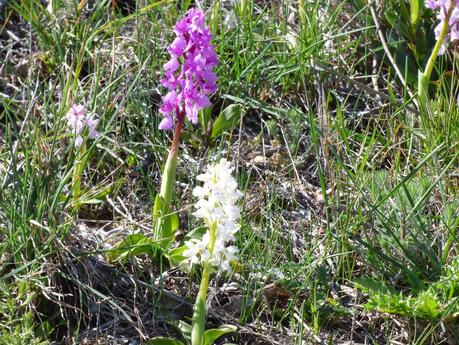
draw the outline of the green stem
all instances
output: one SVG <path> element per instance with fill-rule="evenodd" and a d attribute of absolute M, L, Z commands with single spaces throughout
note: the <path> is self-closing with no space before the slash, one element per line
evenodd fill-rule
<path fill-rule="evenodd" d="M 168 237 L 172 234 L 164 234 L 163 217 L 167 217 L 170 212 L 170 207 L 172 199 L 177 163 L 177 159 L 180 137 L 186 113 L 177 111 L 177 123 L 175 128 L 173 140 L 164 169 L 161 184 L 159 196 L 161 200 L 161 213 L 159 216 L 163 219 L 155 224 L 155 239 Z"/>
<path fill-rule="evenodd" d="M 194 345 L 201 345 L 203 341 L 203 336 L 205 331 L 206 311 L 205 304 L 206 306 L 207 292 L 210 275 L 210 263 L 205 263 L 202 275 L 199 292 L 196 301 L 193 314 L 192 321 L 191 344 Z"/>
<path fill-rule="evenodd" d="M 86 148 L 85 144 L 81 144 L 83 145 L 77 150 L 75 164 L 74 162 L 72 181 L 72 190 L 74 205 L 74 209 L 78 209 L 79 205 L 79 201 L 81 193 L 81 178 L 83 167 L 82 169 L 83 163 L 83 158 L 85 154 Z"/>
<path fill-rule="evenodd" d="M 428 90 L 428 85 L 430 81 L 431 74 L 440 50 L 442 46 L 448 31 L 449 23 L 450 18 L 455 7 L 455 1 L 451 1 L 450 6 L 446 15 L 441 31 L 440 35 L 429 58 L 424 72 L 419 71 L 418 76 L 418 93 L 419 101 L 422 106 L 426 107 L 428 103 L 428 98 L 427 94 Z"/>
<path fill-rule="evenodd" d="M 199 291 L 195 305 L 192 320 L 191 345 L 202 345 L 203 337 L 205 330 L 206 312 L 205 307 L 207 296 L 207 292 L 211 270 L 211 266 L 209 262 L 206 262 L 204 265 Z M 212 255 L 215 246 L 217 226 L 216 221 L 209 225 L 210 237 L 210 241 L 208 247 L 210 255 Z"/>

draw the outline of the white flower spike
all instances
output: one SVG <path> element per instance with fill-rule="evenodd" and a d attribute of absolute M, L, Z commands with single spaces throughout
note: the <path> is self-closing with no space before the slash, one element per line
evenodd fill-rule
<path fill-rule="evenodd" d="M 195 264 L 208 262 L 213 266 L 223 271 L 230 271 L 230 261 L 237 259 L 237 247 L 229 245 L 230 242 L 235 240 L 235 235 L 239 229 L 239 224 L 240 210 L 236 203 L 242 194 L 237 188 L 237 183 L 232 175 L 233 169 L 230 163 L 225 159 L 221 159 L 219 163 L 209 166 L 204 174 L 197 176 L 198 180 L 205 183 L 201 186 L 196 187 L 193 191 L 193 196 L 200 198 L 195 205 L 196 210 L 193 214 L 198 218 L 202 218 L 208 227 L 208 230 L 201 240 L 193 239 L 184 243 L 188 249 L 184 252 L 184 256 L 188 258 L 191 265 Z"/>

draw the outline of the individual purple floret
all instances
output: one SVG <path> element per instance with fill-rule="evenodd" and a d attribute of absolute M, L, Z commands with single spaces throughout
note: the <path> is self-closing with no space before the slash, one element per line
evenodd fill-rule
<path fill-rule="evenodd" d="M 171 59 L 164 65 L 165 77 L 161 82 L 169 91 L 162 99 L 163 103 L 159 111 L 165 116 L 158 129 L 171 129 L 174 125 L 174 119 L 173 114 L 184 114 L 195 125 L 198 120 L 198 111 L 210 106 L 208 95 L 217 90 L 217 76 L 212 70 L 218 63 L 218 58 L 211 43 L 212 35 L 209 28 L 205 24 L 205 17 L 202 10 L 190 9 L 181 20 L 176 23 L 174 31 L 177 36 L 168 49 Z"/>
<path fill-rule="evenodd" d="M 441 6 L 440 3 L 445 1 L 433 0 L 425 0 L 425 7 L 431 9 L 437 9 Z"/>
<path fill-rule="evenodd" d="M 79 104 L 75 104 L 71 106 L 71 107 L 66 116 L 67 117 L 68 125 L 73 133 L 76 135 L 75 142 L 75 146 L 80 146 L 83 141 L 81 134 L 85 127 L 87 127 L 89 131 L 89 136 L 92 140 L 99 136 L 99 132 L 95 131 L 99 120 L 86 116 L 86 110 L 84 106 Z"/>
<path fill-rule="evenodd" d="M 453 42 L 459 39 L 459 0 L 454 0 L 454 8 L 448 23 L 449 29 L 447 35 L 443 44 L 441 47 L 439 54 L 444 54 L 446 50 L 447 42 Z M 435 28 L 435 34 L 437 41 L 441 33 L 442 27 L 451 4 L 451 0 L 425 0 L 425 7 L 434 10 L 439 10 L 437 17 L 440 21 L 438 25 Z"/>

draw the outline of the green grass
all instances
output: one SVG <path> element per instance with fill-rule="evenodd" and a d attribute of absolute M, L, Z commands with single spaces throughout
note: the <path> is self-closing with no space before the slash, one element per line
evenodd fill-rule
<path fill-rule="evenodd" d="M 242 225 L 237 244 L 241 252 L 241 272 L 213 280 L 212 287 L 236 281 L 241 304 L 233 321 L 280 343 L 331 343 L 343 339 L 381 344 L 397 338 L 401 343 L 436 344 L 445 341 L 457 323 L 459 284 L 457 259 L 459 216 L 459 117 L 456 105 L 457 93 L 456 62 L 449 53 L 437 62 L 428 113 L 419 115 L 396 74 L 379 40 L 369 6 L 362 1 L 271 2 L 246 0 L 236 10 L 237 25 L 227 28 L 219 20 L 219 1 L 207 1 L 208 21 L 217 31 L 213 40 L 219 57 L 219 91 L 213 98 L 212 118 L 233 102 L 242 106 L 243 121 L 211 143 L 197 137 L 198 130 L 187 124 L 181 147 L 174 206 L 180 217 L 180 231 L 184 234 L 199 226 L 190 215 L 194 177 L 209 161 L 224 155 L 235 163 L 240 188 L 244 193 Z M 152 208 L 171 137 L 158 129 L 162 66 L 167 58 L 167 46 L 173 37 L 172 28 L 186 2 L 162 1 L 137 1 L 137 9 L 127 15 L 111 7 L 113 2 L 96 0 L 90 9 L 75 2 L 55 1 L 51 13 L 38 1 L 10 1 L 6 10 L 8 21 L 0 32 L 0 344 L 46 344 L 66 336 L 76 345 L 80 334 L 93 326 L 98 312 L 84 310 L 94 301 L 109 300 L 117 314 L 131 313 L 133 306 L 125 306 L 111 290 L 99 290 L 87 281 L 73 284 L 75 290 L 67 291 L 62 282 L 75 272 L 62 270 L 70 256 L 80 260 L 102 254 L 113 242 L 96 242 L 80 232 L 84 223 L 91 233 L 122 228 L 150 235 Z M 86 141 L 84 150 L 74 148 L 64 119 L 70 103 L 84 103 L 99 119 L 100 139 Z M 403 13 L 397 10 L 400 2 L 390 1 L 378 11 L 381 28 L 395 57 L 409 47 L 411 29 L 391 25 L 393 16 L 403 23 Z M 173 289 L 168 281 L 156 282 L 159 268 L 145 256 L 111 264 L 115 272 L 124 272 L 151 286 Z M 416 87 L 406 66 L 422 66 L 432 38 L 425 32 L 427 44 L 410 55 L 411 63 L 397 60 L 411 90 Z M 71 193 L 74 167 L 78 160 L 81 168 L 81 207 L 76 207 Z M 183 298 L 193 302 L 197 276 L 191 276 Z M 418 28 L 430 28 L 435 17 L 424 11 Z M 264 296 L 264 289 L 271 283 L 278 285 L 279 298 Z M 242 331 L 231 338 L 234 343 L 251 343 L 250 337 Z M 146 299 L 161 310 L 161 298 L 154 294 Z M 136 314 L 131 323 L 157 321 L 150 313 L 148 321 Z M 352 327 L 358 319 L 365 329 Z"/>

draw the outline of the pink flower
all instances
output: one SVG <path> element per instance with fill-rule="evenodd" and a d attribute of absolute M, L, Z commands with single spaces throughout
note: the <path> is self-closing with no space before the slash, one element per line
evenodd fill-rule
<path fill-rule="evenodd" d="M 164 118 L 158 127 L 162 129 L 171 129 L 174 125 L 174 113 L 183 112 L 192 123 L 197 124 L 199 110 L 206 108 L 211 105 L 208 95 L 217 90 L 217 76 L 212 70 L 218 63 L 218 58 L 211 43 L 212 35 L 209 28 L 205 24 L 204 13 L 200 10 L 190 9 L 181 20 L 176 23 L 174 31 L 177 36 L 168 49 L 171 59 L 164 65 L 165 77 L 161 82 L 170 91 L 162 98 L 162 105 L 159 111 L 163 114 Z"/>
<path fill-rule="evenodd" d="M 89 137 L 92 139 L 96 139 L 100 134 L 95 128 L 97 127 L 99 120 L 97 119 L 93 119 L 92 117 L 88 117 L 86 121 L 86 124 L 89 130 Z"/>
<path fill-rule="evenodd" d="M 68 125 L 71 131 L 76 135 L 75 142 L 75 146 L 80 146 L 83 141 L 81 134 L 85 127 L 87 127 L 89 131 L 89 136 L 92 140 L 99 136 L 99 132 L 96 131 L 97 123 L 98 125 L 99 120 L 92 117 L 86 116 L 86 110 L 84 106 L 80 104 L 75 104 L 70 107 L 70 109 L 66 115 L 67 119 Z"/>
<path fill-rule="evenodd" d="M 449 8 L 451 4 L 451 1 L 454 1 L 455 8 L 454 8 L 448 23 L 449 28 L 444 42 L 441 47 L 439 54 L 445 54 L 448 41 L 453 42 L 459 39 L 459 0 L 425 0 L 425 6 L 430 9 L 439 11 L 437 17 L 440 21 L 434 30 L 436 39 L 438 40 Z"/>

